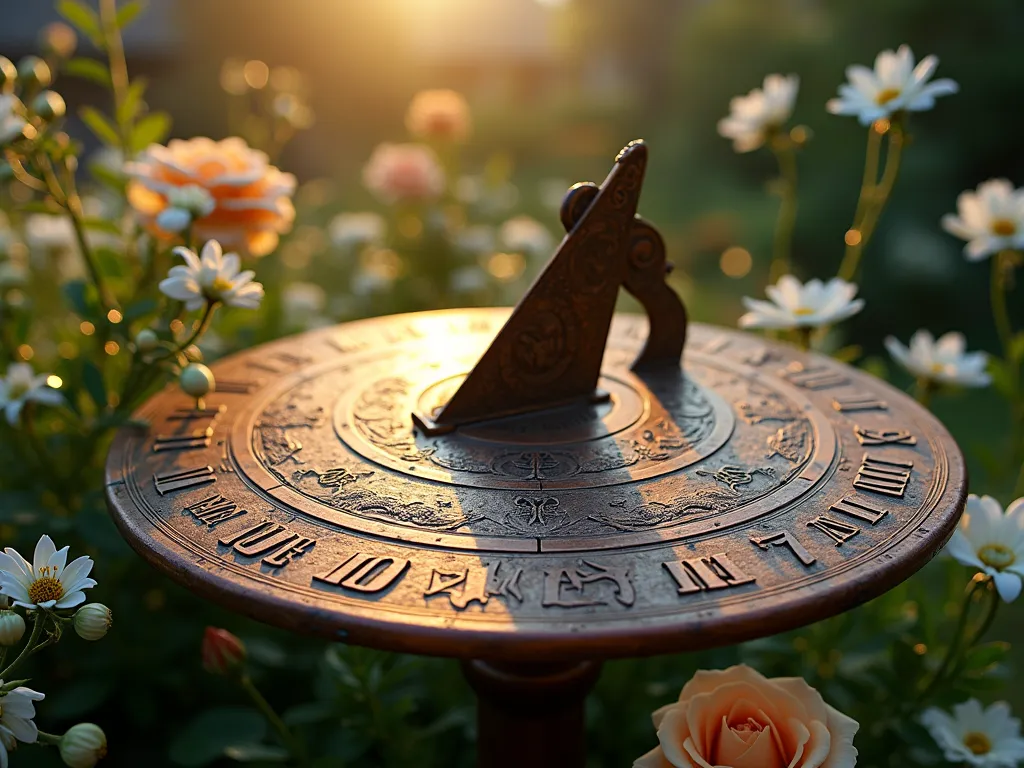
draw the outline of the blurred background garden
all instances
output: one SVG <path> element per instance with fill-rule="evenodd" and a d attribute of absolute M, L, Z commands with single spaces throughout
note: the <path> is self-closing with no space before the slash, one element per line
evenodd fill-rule
<path fill-rule="evenodd" d="M 379 0 L 151 0 L 125 30 L 125 57 L 133 77 L 145 77 L 147 108 L 173 116 L 170 137 L 241 136 L 297 179 L 295 223 L 272 252 L 249 264 L 268 291 L 259 312 L 227 312 L 200 346 L 207 360 L 305 328 L 402 311 L 515 303 L 563 235 L 557 208 L 572 182 L 602 179 L 614 154 L 630 139 L 643 137 L 652 151 L 640 210 L 665 236 L 675 285 L 695 320 L 734 327 L 744 296 L 760 296 L 766 286 L 779 201 L 771 183 L 779 171 L 769 151 L 740 156 L 715 130 L 732 97 L 759 86 L 767 72 L 800 74 L 800 91 L 793 120 L 808 139 L 799 156 L 799 213 L 793 239 L 793 272 L 802 279 L 835 275 L 860 190 L 866 132 L 855 121 L 824 110 L 851 63 L 870 64 L 878 51 L 908 43 L 919 58 L 934 53 L 962 91 L 915 120 L 897 185 L 865 256 L 859 284 L 868 309 L 847 322 L 830 346 L 904 388 L 914 384 L 884 353 L 886 335 L 906 339 L 918 329 L 963 331 L 971 349 L 999 350 L 988 299 L 989 271 L 963 259 L 963 244 L 938 226 L 961 191 L 992 177 L 1024 182 L 1020 135 L 1024 81 L 1024 4 L 1010 0 Z M 90 554 L 116 624 L 104 642 L 87 648 L 73 636 L 32 667 L 34 686 L 47 691 L 46 716 L 54 726 L 90 719 L 108 732 L 111 765 L 228 765 L 224 747 L 263 740 L 267 726 L 231 685 L 201 669 L 199 647 L 204 625 L 225 626 L 246 641 L 257 683 L 293 724 L 326 749 L 321 766 L 470 766 L 474 723 L 471 697 L 454 661 L 399 656 L 308 640 L 248 622 L 202 602 L 143 565 L 122 540 L 106 514 L 100 475 L 102 444 L 71 508 L 56 503 L 42 476 L 3 476 L 0 488 L 0 544 L 27 550 L 43 531 Z M 652 746 L 649 712 L 672 697 L 694 669 L 748 660 L 766 673 L 803 675 L 840 709 L 853 697 L 864 703 L 899 681 L 875 685 L 875 676 L 908 675 L 922 662 L 918 633 L 936 632 L 957 606 L 928 619 L 919 616 L 920 596 L 965 577 L 960 566 L 935 565 L 927 577 L 893 591 L 874 606 L 784 637 L 711 653 L 608 664 L 588 711 L 593 768 L 625 766 Z M 3 349 L 4 363 L 23 359 L 68 380 L 82 378 L 80 351 L 96 325 L 75 317 L 61 334 L 32 335 L 27 304 L 62 301 L 61 284 L 82 277 L 72 232 L 53 216 L 32 211 L 0 223 L 0 305 L 18 343 Z M 438 153 L 449 182 L 441 204 L 425 208 L 383 204 L 363 171 L 379 143 L 408 141 L 407 110 L 418 91 L 439 88 L 457 90 L 470 106 L 471 129 L 456 151 Z M 1006 403 L 984 388 L 935 399 L 933 407 L 966 452 L 973 486 L 1009 502 L 1017 477 L 999 469 L 1010 447 Z M 102 183 L 121 163 L 81 107 L 107 104 L 110 94 L 81 66 L 54 85 L 67 102 L 67 132 L 85 145 L 80 182 L 88 213 L 112 204 Z M 0 0 L 0 53 L 14 61 L 39 51 L 41 31 L 62 18 L 51 2 Z M 1024 692 L 1003 664 L 972 692 L 996 685 L 1019 713 Z M 992 634 L 1013 639 L 1021 622 L 1007 609 Z M 26 193 L 7 174 L 2 194 L 14 207 Z M 25 751 L 31 765 L 59 765 L 56 754 Z M 102 57 L 83 35 L 75 57 Z M 1009 308 L 1018 327 L 1024 312 L 1012 297 Z"/>

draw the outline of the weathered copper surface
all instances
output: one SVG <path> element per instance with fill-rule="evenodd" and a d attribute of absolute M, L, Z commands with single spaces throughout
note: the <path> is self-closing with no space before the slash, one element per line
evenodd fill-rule
<path fill-rule="evenodd" d="M 287 338 L 228 358 L 213 366 L 219 385 L 200 413 L 183 393 L 171 386 L 140 410 L 152 427 L 118 436 L 108 463 L 108 495 L 115 518 L 130 542 L 150 561 L 195 591 L 263 621 L 357 643 L 420 653 L 512 660 L 601 658 L 688 650 L 768 635 L 840 612 L 888 589 L 924 564 L 950 535 L 963 504 L 966 483 L 961 455 L 944 429 L 927 411 L 881 381 L 828 359 L 738 332 L 692 324 L 683 367 L 639 374 L 630 369 L 648 334 L 643 317 L 615 315 L 599 381 L 611 400 L 465 426 L 430 438 L 414 430 L 411 413 L 434 411 L 463 380 L 509 316 L 509 309 L 438 311 L 363 321 Z"/>

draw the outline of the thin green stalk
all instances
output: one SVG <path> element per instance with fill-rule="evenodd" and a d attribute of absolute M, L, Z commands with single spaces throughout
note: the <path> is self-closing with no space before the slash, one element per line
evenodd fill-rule
<path fill-rule="evenodd" d="M 284 745 L 295 758 L 304 763 L 305 757 L 299 744 L 288 727 L 252 682 L 248 674 L 243 674 L 239 679 L 240 684 L 258 709 L 278 735 Z"/>
<path fill-rule="evenodd" d="M 778 161 L 780 173 L 780 184 L 779 188 L 780 202 L 773 242 L 773 258 L 769 274 L 769 281 L 774 284 L 779 278 L 791 271 L 791 256 L 793 233 L 795 227 L 798 204 L 798 182 L 796 156 L 794 144 L 786 135 L 772 141 L 770 146 Z"/>
<path fill-rule="evenodd" d="M 903 129 L 899 122 L 894 118 L 887 132 L 888 139 L 886 149 L 885 167 L 881 179 L 876 182 L 872 178 L 869 182 L 868 162 L 865 171 L 865 182 L 861 190 L 857 211 L 851 231 L 857 232 L 858 237 L 848 241 L 838 273 L 839 278 L 852 282 L 857 276 L 863 252 L 872 236 L 897 179 L 905 136 Z M 877 133 L 873 125 L 870 131 Z"/>
<path fill-rule="evenodd" d="M 994 320 L 1006 362 L 1011 364 L 1013 331 L 1006 301 L 1007 283 L 1006 276 L 1007 264 L 1011 256 L 1005 252 L 1001 252 L 992 257 L 992 275 L 990 287 L 990 295 Z M 1016 372 L 1014 372 L 1014 379 L 1016 382 Z"/>
<path fill-rule="evenodd" d="M 33 626 L 28 640 L 16 658 L 6 667 L 0 673 L 0 680 L 6 680 L 11 672 L 17 667 L 19 663 L 29 656 L 34 648 L 42 631 L 45 621 L 40 610 L 35 610 L 32 617 Z"/>
<path fill-rule="evenodd" d="M 919 403 L 926 408 L 930 407 L 931 400 L 936 388 L 935 384 L 932 380 L 925 377 L 920 377 L 916 382 L 914 396 Z"/>
<path fill-rule="evenodd" d="M 50 746 L 58 746 L 63 738 L 62 736 L 51 734 L 40 730 L 37 733 L 37 743 Z"/>
<path fill-rule="evenodd" d="M 808 326 L 800 326 L 795 329 L 795 332 L 798 346 L 805 351 L 810 351 L 812 338 L 814 329 Z"/>
<path fill-rule="evenodd" d="M 131 141 L 131 130 L 130 119 L 124 113 L 123 106 L 127 98 L 130 83 L 122 39 L 117 22 L 117 0 L 99 0 L 99 14 L 111 77 L 111 88 L 114 104 L 114 115 L 124 156 L 128 157 Z"/>
<path fill-rule="evenodd" d="M 918 700 L 925 700 L 943 680 L 953 664 L 959 652 L 967 627 L 969 614 L 972 601 L 978 590 L 986 587 L 990 580 L 986 578 L 980 579 L 975 578 L 968 587 L 961 605 L 957 623 L 953 638 L 939 667 L 928 684 L 919 695 Z"/>

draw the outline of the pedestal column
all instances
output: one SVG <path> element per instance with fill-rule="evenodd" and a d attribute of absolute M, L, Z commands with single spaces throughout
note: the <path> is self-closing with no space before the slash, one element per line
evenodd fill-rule
<path fill-rule="evenodd" d="M 589 661 L 543 664 L 510 664 L 471 659 L 463 663 L 463 672 L 476 693 L 478 701 L 478 768 L 585 768 L 584 701 L 600 674 L 600 662 Z"/>

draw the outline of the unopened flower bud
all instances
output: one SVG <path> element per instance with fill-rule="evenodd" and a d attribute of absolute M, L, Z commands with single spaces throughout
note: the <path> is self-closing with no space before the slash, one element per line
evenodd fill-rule
<path fill-rule="evenodd" d="M 24 88 L 40 87 L 45 88 L 49 86 L 52 81 L 52 77 L 50 69 L 46 62 L 35 56 L 26 56 L 18 63 L 17 70 L 18 80 Z"/>
<path fill-rule="evenodd" d="M 0 647 L 12 647 L 20 642 L 26 630 L 26 625 L 22 616 L 14 611 L 6 610 L 0 611 Z"/>
<path fill-rule="evenodd" d="M 185 393 L 196 398 L 201 398 L 215 390 L 215 379 L 211 370 L 202 363 L 191 363 L 184 368 L 179 377 L 179 384 Z"/>
<path fill-rule="evenodd" d="M 241 640 L 226 630 L 220 628 L 206 627 L 201 646 L 202 665 L 206 671 L 213 674 L 224 675 L 232 674 L 239 671 L 244 664 L 247 656 L 247 651 Z"/>
<path fill-rule="evenodd" d="M 46 90 L 37 95 L 32 104 L 33 111 L 42 119 L 48 121 L 63 117 L 66 111 L 66 106 L 64 100 L 59 94 L 54 91 Z"/>
<path fill-rule="evenodd" d="M 44 27 L 40 35 L 40 43 L 45 53 L 51 54 L 61 59 L 68 59 L 73 55 L 77 47 L 78 38 L 73 28 L 67 24 L 57 21 L 49 24 Z"/>
<path fill-rule="evenodd" d="M 64 734 L 59 743 L 59 749 L 61 757 L 65 765 L 71 768 L 92 768 L 103 758 L 107 755 L 107 739 L 105 734 L 98 726 L 91 723 L 81 723 L 72 727 Z"/>
<path fill-rule="evenodd" d="M 156 216 L 156 224 L 163 231 L 171 233 L 179 233 L 185 231 L 190 225 L 192 221 L 192 216 L 189 211 L 180 208 L 172 207 L 167 207 Z"/>
<path fill-rule="evenodd" d="M 105 636 L 112 624 L 112 613 L 108 607 L 99 603 L 89 603 L 78 609 L 74 615 L 73 623 L 76 633 L 85 640 L 94 641 L 101 639 Z"/>
<path fill-rule="evenodd" d="M 18 74 L 16 67 L 7 57 L 0 56 L 0 90 L 7 92 L 12 90 Z"/>
<path fill-rule="evenodd" d="M 135 340 L 137 349 L 142 352 L 149 352 L 155 350 L 159 344 L 159 338 L 156 332 L 148 328 L 144 328 L 137 333 Z"/>
<path fill-rule="evenodd" d="M 201 350 L 197 345 L 193 344 L 183 350 L 183 352 L 187 359 L 192 362 L 202 362 L 204 358 Z"/>

